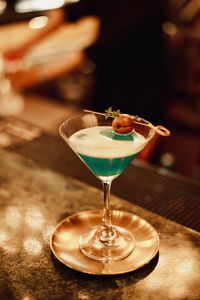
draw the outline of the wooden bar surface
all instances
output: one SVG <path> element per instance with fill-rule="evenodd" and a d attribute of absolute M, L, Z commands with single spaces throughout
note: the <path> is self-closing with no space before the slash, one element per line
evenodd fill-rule
<path fill-rule="evenodd" d="M 127 210 L 132 212 L 147 220 L 158 232 L 160 239 L 160 249 L 158 255 L 147 265 L 133 272 L 121 275 L 103 277 L 87 275 L 70 269 L 59 262 L 52 254 L 49 245 L 50 236 L 58 222 L 73 213 L 95 208 L 102 206 L 102 194 L 100 190 L 70 176 L 63 175 L 28 158 L 8 150 L 0 150 L 0 270 L 0 299 L 4 300 L 21 299 L 51 299 L 73 299 L 109 300 L 144 299 L 169 299 L 173 300 L 184 299 L 196 300 L 200 299 L 199 281 L 200 259 L 199 245 L 200 241 L 200 236 L 198 232 L 178 224 L 113 195 L 111 199 L 112 208 Z"/>

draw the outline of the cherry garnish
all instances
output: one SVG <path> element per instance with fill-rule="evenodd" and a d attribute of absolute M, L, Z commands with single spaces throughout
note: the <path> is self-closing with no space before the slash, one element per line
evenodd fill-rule
<path fill-rule="evenodd" d="M 114 131 L 119 134 L 126 134 L 131 133 L 134 128 L 134 124 L 131 118 L 125 115 L 121 115 L 119 116 L 114 118 L 112 122 L 112 126 Z"/>

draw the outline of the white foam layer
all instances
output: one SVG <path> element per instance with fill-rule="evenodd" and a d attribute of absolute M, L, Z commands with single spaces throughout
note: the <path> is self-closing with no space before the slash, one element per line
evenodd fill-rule
<path fill-rule="evenodd" d="M 102 134 L 105 130 L 112 130 L 112 126 L 98 126 L 82 129 L 75 133 L 70 137 L 68 141 L 73 149 L 77 152 L 81 154 L 94 157 L 105 158 L 111 158 L 124 157 L 132 155 L 137 153 L 143 149 L 147 142 L 143 136 L 137 133 L 133 134 L 135 140 L 119 140 L 113 139 L 106 135 Z"/>

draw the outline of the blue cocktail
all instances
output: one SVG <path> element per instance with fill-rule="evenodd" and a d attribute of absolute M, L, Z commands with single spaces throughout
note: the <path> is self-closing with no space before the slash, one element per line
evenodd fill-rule
<path fill-rule="evenodd" d="M 134 236 L 127 230 L 121 227 L 112 225 L 112 215 L 109 203 L 110 190 L 112 181 L 120 175 L 128 165 L 146 145 L 154 135 L 155 131 L 153 126 L 148 122 L 141 119 L 141 124 L 137 124 L 130 132 L 123 134 L 116 133 L 112 125 L 112 118 L 105 119 L 105 116 L 90 113 L 86 113 L 68 119 L 61 124 L 60 129 L 60 134 L 67 143 L 98 179 L 100 179 L 103 185 L 104 199 L 104 206 L 102 214 L 102 225 L 93 227 L 81 235 L 79 241 L 79 246 L 82 253 L 88 257 L 93 259 L 102 261 L 119 260 L 124 258 L 131 254 L 135 247 L 135 243 Z M 126 126 L 122 131 L 128 131 Z M 121 128 L 118 129 L 120 133 Z M 130 124 L 128 124 L 128 129 Z"/>

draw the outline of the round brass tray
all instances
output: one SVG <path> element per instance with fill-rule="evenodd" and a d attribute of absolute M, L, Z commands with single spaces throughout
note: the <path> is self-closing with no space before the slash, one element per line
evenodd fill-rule
<path fill-rule="evenodd" d="M 150 261 L 157 253 L 159 249 L 159 238 L 156 231 L 148 222 L 136 215 L 129 212 L 113 210 L 112 213 L 112 224 L 127 228 L 134 236 L 136 241 L 136 248 L 127 258 L 117 261 L 101 262 L 88 258 L 80 252 L 78 241 L 81 234 L 90 228 L 101 224 L 102 212 L 101 210 L 91 210 L 89 211 L 77 213 L 66 218 L 58 224 L 53 234 L 50 242 L 50 246 L 53 253 L 58 260 L 67 266 L 75 270 L 85 273 L 97 275 L 108 275 L 121 274 L 133 271 L 141 267 L 150 262 Z"/>

